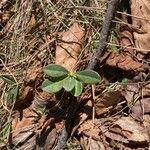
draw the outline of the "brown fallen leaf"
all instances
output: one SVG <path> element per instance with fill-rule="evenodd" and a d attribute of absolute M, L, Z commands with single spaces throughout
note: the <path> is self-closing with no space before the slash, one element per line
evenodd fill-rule
<path fill-rule="evenodd" d="M 89 120 L 85 121 L 83 124 L 82 123 L 78 129 L 78 134 L 82 134 L 82 132 L 86 132 L 87 134 L 95 137 L 99 137 L 99 135 L 101 132 L 101 130 L 99 128 L 99 123 L 98 119 L 95 119 L 94 127 L 91 131 L 91 129 L 93 125 L 93 124 L 92 120 Z"/>
<path fill-rule="evenodd" d="M 134 61 L 130 54 L 126 53 L 127 52 L 124 52 L 116 54 L 113 53 L 111 54 L 106 63 L 111 66 L 114 66 L 122 69 L 126 71 L 135 71 L 135 72 L 139 71 L 143 71 L 144 69 L 144 65 L 141 63 Z"/>
<path fill-rule="evenodd" d="M 142 121 L 143 119 L 143 115 L 148 114 L 150 114 L 150 95 L 149 97 L 150 88 L 149 90 L 150 84 L 148 84 L 142 87 L 142 89 L 140 89 L 138 85 L 134 84 L 135 85 L 127 85 L 127 87 L 124 93 L 123 94 L 127 101 L 129 108 L 130 106 L 131 111 L 131 115 L 137 120 Z"/>
<path fill-rule="evenodd" d="M 137 31 L 133 32 L 135 44 L 135 47 L 139 49 L 144 49 L 147 51 L 141 50 L 140 53 L 144 53 L 147 54 L 150 50 L 150 44 L 149 46 L 150 38 L 150 1 L 148 0 L 131 0 L 131 8 L 132 20 L 132 24 L 138 28 L 136 29 L 139 29 L 143 31 L 143 33 L 135 32 Z"/>
<path fill-rule="evenodd" d="M 43 145 L 39 146 L 39 149 L 41 147 L 41 149 L 50 150 L 50 149 L 53 149 L 54 144 L 55 144 L 57 137 L 56 129 L 55 128 L 48 134 L 45 142 L 45 145 L 43 146 Z M 39 143 L 41 143 L 41 141 L 42 139 L 46 137 L 43 137 L 41 140 L 39 140 Z M 45 147 L 43 148 L 43 147 Z M 39 144 L 40 145 L 40 144 Z"/>
<path fill-rule="evenodd" d="M 106 62 L 108 65 L 117 67 L 122 69 L 126 71 L 132 71 L 136 72 L 139 71 L 143 71 L 145 69 L 144 65 L 137 60 L 136 57 L 134 50 L 131 48 L 134 47 L 134 43 L 133 36 L 132 32 L 134 32 L 126 25 L 122 25 L 124 26 L 120 27 L 120 33 L 119 31 L 120 37 L 120 45 L 123 47 L 121 51 L 117 53 L 111 53 L 109 58 L 108 58 Z M 129 48 L 126 47 L 131 47 Z"/>
<path fill-rule="evenodd" d="M 24 146 L 26 145 L 26 147 L 28 142 L 30 143 L 30 146 L 27 148 L 33 148 L 35 145 L 35 138 L 36 140 L 35 132 L 34 132 L 36 128 L 36 124 L 37 125 L 34 121 L 35 119 L 33 115 L 34 115 L 31 109 L 27 108 L 28 109 L 23 110 L 22 115 L 23 115 L 21 120 L 20 115 L 20 114 L 16 112 L 14 115 L 12 122 L 12 127 L 11 140 L 13 144 L 17 146 L 17 145 L 21 143 L 25 143 Z M 32 140 L 32 145 L 29 141 Z M 30 140 L 29 138 L 30 136 Z"/>
<path fill-rule="evenodd" d="M 77 64 L 77 59 L 82 49 L 82 46 L 84 41 L 84 37 L 85 33 L 83 28 L 77 23 L 74 23 L 69 29 L 69 30 L 64 33 L 62 33 L 61 38 L 59 43 L 58 41 L 58 44 L 56 48 L 56 64 L 62 65 L 63 66 L 69 70 L 72 71 L 70 70 L 74 71 Z"/>
<path fill-rule="evenodd" d="M 125 145 L 131 147 L 134 143 L 135 146 L 136 144 L 141 145 L 142 148 L 145 144 L 145 147 L 148 146 L 149 141 L 149 137 L 144 127 L 139 124 L 135 120 L 130 117 L 123 117 L 119 119 L 118 120 L 113 122 L 112 126 L 109 127 L 109 129 L 107 129 L 107 126 L 103 125 L 101 127 L 103 134 L 108 138 L 114 141 L 121 142 L 128 145 Z"/>
<path fill-rule="evenodd" d="M 146 114 L 150 114 L 150 97 L 146 98 L 144 98 L 137 101 L 139 102 L 136 102 L 132 108 L 132 115 L 135 119 L 139 120 L 143 120 L 143 115 Z"/>
<path fill-rule="evenodd" d="M 36 145 L 39 147 L 52 147 L 55 141 L 56 137 L 56 130 L 50 130 L 51 126 L 51 124 L 54 124 L 54 120 L 53 118 L 49 118 L 49 119 L 44 116 L 43 115 L 40 119 L 38 116 L 31 108 L 31 107 L 24 109 L 22 113 L 22 119 L 17 111 L 14 115 L 12 123 L 12 127 L 11 140 L 12 144 L 17 145 L 15 146 L 20 145 L 20 149 L 26 148 L 28 147 L 30 149 L 34 149 L 35 145 Z M 51 140 L 49 142 L 48 136 Z M 45 146 L 45 142 L 47 141 L 47 143 Z"/>
<path fill-rule="evenodd" d="M 19 96 L 15 104 L 15 108 L 20 109 L 18 108 L 24 107 L 30 105 L 34 97 L 35 93 L 35 88 L 38 83 L 41 79 L 43 74 L 42 68 L 42 64 L 41 61 L 36 61 L 27 69 L 26 74 L 23 80 L 23 83 L 19 92 Z"/>
<path fill-rule="evenodd" d="M 95 107 L 96 115 L 100 115 L 105 113 L 111 110 L 111 108 L 112 110 L 114 106 L 118 104 L 121 99 L 121 92 L 118 90 L 114 91 L 116 90 L 112 91 L 109 91 L 105 93 L 101 96 L 98 96 L 95 101 Z"/>

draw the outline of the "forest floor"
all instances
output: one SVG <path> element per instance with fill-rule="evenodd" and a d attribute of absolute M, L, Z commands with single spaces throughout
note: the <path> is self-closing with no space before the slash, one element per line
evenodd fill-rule
<path fill-rule="evenodd" d="M 97 62 L 93 69 L 100 75 L 101 80 L 98 84 L 92 85 L 85 85 L 81 96 L 76 98 L 69 93 L 63 90 L 56 93 L 49 93 L 42 90 L 41 86 L 46 77 L 43 71 L 43 67 L 49 64 L 54 64 L 61 65 L 70 71 L 76 71 L 83 70 L 87 68 L 95 53 L 101 45 L 100 41 L 103 37 L 102 32 L 106 13 L 108 10 L 108 0 L 5 0 L 1 0 L 0 3 L 0 149 L 19 150 L 32 149 L 41 150 L 105 150 L 150 150 L 150 48 L 150 4 L 149 0 L 123 0 L 118 4 L 109 30 L 106 50 L 97 58 Z"/>

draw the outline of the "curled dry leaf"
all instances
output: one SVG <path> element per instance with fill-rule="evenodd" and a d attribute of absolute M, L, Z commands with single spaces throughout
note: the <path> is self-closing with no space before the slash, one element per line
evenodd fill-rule
<path fill-rule="evenodd" d="M 46 137 L 42 137 L 39 141 L 39 149 L 43 149 L 48 150 L 53 149 L 53 145 L 55 144 L 57 137 L 56 129 L 54 128 L 47 136 L 46 141 L 44 147 L 41 143 L 41 139 L 42 140 Z"/>
<path fill-rule="evenodd" d="M 134 47 L 133 43 L 134 43 L 133 39 L 132 30 L 126 25 L 125 25 L 120 28 L 120 45 L 123 47 L 121 51 L 117 53 L 111 53 L 109 58 L 108 58 L 106 62 L 108 65 L 117 67 L 122 69 L 126 71 L 135 71 L 135 72 L 139 71 L 143 71 L 145 69 L 143 64 L 139 62 L 138 61 L 132 48 L 130 47 Z M 129 47 L 131 48 L 126 48 Z"/>
<path fill-rule="evenodd" d="M 134 61 L 130 54 L 126 53 L 122 52 L 124 53 L 115 54 L 111 54 L 107 61 L 107 63 L 108 65 L 117 67 L 122 69 L 126 71 L 143 71 L 144 69 L 144 65 L 141 63 Z"/>
<path fill-rule="evenodd" d="M 135 104 L 134 103 L 132 108 L 131 106 L 132 110 L 132 115 L 135 119 L 139 120 L 143 120 L 143 115 L 146 114 L 150 114 L 150 97 L 146 98 L 140 98 Z"/>
<path fill-rule="evenodd" d="M 88 120 L 86 121 L 82 124 L 80 126 L 78 130 L 78 134 L 82 134 L 84 132 L 89 135 L 91 134 L 94 138 L 95 137 L 99 138 L 99 134 L 101 131 L 99 128 L 99 123 L 97 119 L 95 119 L 94 128 L 92 129 L 93 124 L 92 120 Z"/>
<path fill-rule="evenodd" d="M 30 144 L 30 147 L 27 148 L 31 149 L 35 146 L 35 142 L 36 136 L 34 136 L 35 134 L 34 130 L 35 132 L 36 123 L 34 123 L 34 116 L 32 115 L 36 115 L 31 111 L 31 109 L 27 108 L 29 109 L 25 109 L 22 113 L 22 118 L 21 120 L 20 115 L 19 113 L 15 113 L 12 123 L 12 139 L 11 139 L 13 144 L 17 146 L 17 145 L 22 143 L 24 145 L 22 146 L 27 146 L 28 141 Z M 29 142 L 32 138 L 33 139 L 32 143 Z"/>
<path fill-rule="evenodd" d="M 24 109 L 22 113 L 22 118 L 20 118 L 20 114 L 16 112 L 14 115 L 12 123 L 12 133 L 11 140 L 13 145 L 20 145 L 20 149 L 28 148 L 29 149 L 34 149 L 35 145 L 39 146 L 37 147 L 42 147 L 47 146 L 51 148 L 54 143 L 56 138 L 56 130 L 50 130 L 51 126 L 49 125 L 53 123 L 53 119 L 52 118 L 48 119 L 45 117 L 44 116 L 39 119 L 37 114 L 29 107 L 29 108 Z M 47 142 L 46 145 L 43 143 Z M 50 142 L 49 140 L 50 138 L 51 140 Z M 49 139 L 48 138 L 49 136 Z"/>
<path fill-rule="evenodd" d="M 96 115 L 100 115 L 105 113 L 111 110 L 111 108 L 112 110 L 114 106 L 118 104 L 121 99 L 121 92 L 119 91 L 115 91 L 115 90 L 113 91 L 109 91 L 105 93 L 101 96 L 98 96 L 95 101 L 95 107 Z"/>
<path fill-rule="evenodd" d="M 106 129 L 106 126 L 101 126 L 102 131 L 105 135 L 108 139 L 109 138 L 114 141 L 121 142 L 124 144 L 128 144 L 125 146 L 129 147 L 133 145 L 133 144 L 137 145 L 136 144 L 140 145 L 141 147 L 145 146 L 145 149 L 148 145 L 149 141 L 149 137 L 144 127 L 139 124 L 133 119 L 130 117 L 123 117 L 117 120 L 118 121 L 113 122 L 113 125 L 109 127 L 109 130 Z"/>
<path fill-rule="evenodd" d="M 135 47 L 139 49 L 144 49 L 148 51 L 143 52 L 145 51 L 141 50 L 140 53 L 146 53 L 150 52 L 150 43 L 149 45 L 150 39 L 150 1 L 148 0 L 131 0 L 131 6 L 132 22 L 133 26 L 136 26 L 138 30 L 139 29 L 143 31 L 143 33 L 139 33 L 138 31 L 133 32 L 135 44 Z"/>
<path fill-rule="evenodd" d="M 99 122 L 100 123 L 98 119 L 95 119 L 94 127 L 92 130 L 92 126 L 93 126 L 92 120 L 88 120 L 81 124 L 78 130 L 78 134 L 80 134 L 81 135 L 82 133 L 82 138 L 80 139 L 81 145 L 84 148 L 82 149 L 87 149 L 88 142 L 90 145 L 89 144 L 90 148 L 90 149 L 95 150 L 100 150 L 98 149 L 104 150 L 105 148 L 104 144 L 101 138 L 101 133 L 100 126 Z M 91 138 L 89 141 L 90 136 Z"/>
<path fill-rule="evenodd" d="M 43 74 L 42 71 L 42 65 L 41 61 L 35 61 L 35 63 L 29 67 L 26 73 L 25 77 L 23 81 L 23 83 L 19 92 L 19 97 L 15 105 L 16 107 L 17 109 L 17 107 L 20 108 L 21 106 L 21 104 L 28 105 L 30 104 L 34 97 L 36 84 L 38 84 L 38 83 L 41 79 Z"/>
<path fill-rule="evenodd" d="M 150 84 L 148 84 L 142 87 L 142 88 L 143 89 L 139 88 L 139 86 L 135 84 L 133 85 L 127 85 L 126 90 L 123 94 L 127 101 L 129 108 L 130 106 L 131 111 L 131 115 L 137 120 L 142 121 L 143 119 L 143 115 L 146 114 L 150 114 L 150 98 L 149 94 L 150 90 Z"/>
<path fill-rule="evenodd" d="M 58 43 L 57 47 L 56 48 L 56 64 L 62 65 L 63 66 L 69 70 L 71 70 L 70 71 L 75 69 L 78 57 L 82 49 L 82 46 L 84 41 L 84 37 L 85 33 L 83 28 L 77 23 L 74 23 L 69 29 L 69 30 L 64 33 L 62 33 L 62 37 Z"/>

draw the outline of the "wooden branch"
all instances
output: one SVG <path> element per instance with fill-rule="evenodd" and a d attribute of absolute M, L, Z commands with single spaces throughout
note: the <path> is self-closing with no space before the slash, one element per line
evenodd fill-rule
<path fill-rule="evenodd" d="M 120 0 L 111 0 L 110 2 L 109 0 L 108 6 L 107 13 L 106 11 L 105 19 L 103 23 L 100 37 L 98 49 L 97 47 L 96 51 L 93 56 L 90 62 L 89 63 L 87 68 L 90 69 L 92 69 L 93 70 L 101 56 L 103 55 L 105 51 L 107 46 L 107 42 L 109 34 L 109 33 L 111 26 L 112 20 L 116 12 L 116 9 L 118 4 Z"/>

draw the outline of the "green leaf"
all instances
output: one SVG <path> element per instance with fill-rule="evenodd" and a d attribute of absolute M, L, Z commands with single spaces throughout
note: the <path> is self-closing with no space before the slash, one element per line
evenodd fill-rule
<path fill-rule="evenodd" d="M 7 99 L 9 103 L 10 101 L 11 105 L 13 103 L 16 101 L 18 94 L 19 87 L 17 86 L 15 86 L 15 87 L 11 89 L 8 93 Z"/>
<path fill-rule="evenodd" d="M 1 140 L 3 140 L 9 137 L 11 126 L 10 127 L 11 123 L 9 122 L 8 122 L 3 126 L 5 127 L 1 130 L 0 134 L 1 136 Z"/>
<path fill-rule="evenodd" d="M 49 77 L 48 79 L 53 82 L 57 82 L 63 80 L 69 76 L 67 75 L 59 77 Z"/>
<path fill-rule="evenodd" d="M 44 72 L 48 75 L 52 77 L 59 77 L 64 76 L 70 73 L 69 72 L 69 71 L 63 67 L 59 65 L 53 64 L 51 64 L 44 67 Z"/>
<path fill-rule="evenodd" d="M 51 93 L 55 93 L 61 90 L 63 86 L 63 80 L 62 80 L 58 82 L 52 82 L 49 80 L 45 80 L 42 85 L 43 92 L 44 91 Z"/>
<path fill-rule="evenodd" d="M 82 82 L 78 81 L 79 80 L 75 80 L 75 86 L 71 92 L 72 94 L 73 95 L 77 97 L 77 96 L 81 95 L 83 89 L 83 85 Z"/>
<path fill-rule="evenodd" d="M 45 80 L 44 80 L 41 87 L 43 88 L 48 86 L 53 83 L 53 82 L 47 79 Z"/>
<path fill-rule="evenodd" d="M 12 75 L 0 75 L 0 78 L 6 83 L 11 85 L 16 83 L 15 80 Z"/>
<path fill-rule="evenodd" d="M 124 88 L 126 88 L 129 82 L 130 81 L 126 78 L 125 77 L 122 81 L 122 86 L 123 84 Z"/>
<path fill-rule="evenodd" d="M 63 82 L 63 88 L 67 91 L 69 92 L 70 91 L 74 88 L 75 84 L 75 79 L 72 77 L 67 77 Z"/>
<path fill-rule="evenodd" d="M 79 80 L 85 83 L 90 84 L 95 84 L 99 82 L 101 78 L 100 77 L 98 73 L 92 70 L 82 70 L 84 71 L 80 71 L 75 74 L 75 75 L 77 78 Z"/>

